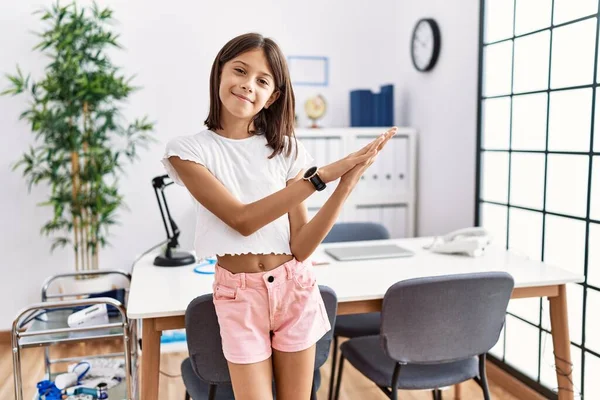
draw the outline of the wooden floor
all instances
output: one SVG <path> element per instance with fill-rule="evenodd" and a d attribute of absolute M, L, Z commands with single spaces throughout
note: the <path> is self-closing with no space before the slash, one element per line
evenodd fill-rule
<path fill-rule="evenodd" d="M 180 375 L 180 364 L 187 355 L 183 353 L 168 353 L 161 356 L 161 371 L 165 373 L 160 375 L 160 389 L 159 400 L 168 399 L 183 400 L 185 391 Z M 362 400 L 366 399 L 383 400 L 388 399 L 382 392 L 350 365 L 346 363 L 344 369 L 344 373 L 340 396 L 341 400 Z M 22 353 L 24 399 L 31 399 L 35 392 L 35 385 L 43 376 L 43 349 L 39 348 L 25 349 Z M 53 357 L 68 357 L 120 351 L 121 347 L 116 342 L 97 342 L 93 344 L 61 345 L 53 347 Z M 0 400 L 9 400 L 14 399 L 12 366 L 12 357 L 9 343 L 0 343 Z M 483 399 L 479 386 L 475 382 L 471 381 L 462 385 L 462 400 Z M 318 392 L 318 400 L 325 400 L 327 396 L 331 364 L 329 360 L 321 370 L 323 382 Z M 433 398 L 430 391 L 403 391 L 399 393 L 399 398 L 405 400 L 429 400 Z M 491 383 L 492 398 L 496 400 L 517 400 L 513 396 Z M 454 398 L 453 389 L 443 391 L 443 399 L 448 400 Z M 174 376 L 169 378 L 166 374 Z"/>

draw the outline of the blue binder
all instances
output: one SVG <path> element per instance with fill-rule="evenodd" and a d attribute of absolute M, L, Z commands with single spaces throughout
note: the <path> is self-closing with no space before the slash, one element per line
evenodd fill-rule
<path fill-rule="evenodd" d="M 376 120 L 375 122 L 376 126 L 394 126 L 393 115 L 393 107 L 394 101 L 393 94 L 393 85 L 387 85 L 381 87 L 380 93 L 377 95 L 378 99 L 376 106 Z"/>
<path fill-rule="evenodd" d="M 354 127 L 393 126 L 393 106 L 394 100 L 393 85 L 389 84 L 381 87 L 380 93 L 374 94 L 371 90 L 362 89 L 352 90 L 350 93 L 350 125 Z"/>
<path fill-rule="evenodd" d="M 373 113 L 374 109 L 374 94 L 369 90 L 355 90 L 350 92 L 351 114 L 351 126 L 356 127 L 361 127 L 374 126 L 374 117 Z"/>

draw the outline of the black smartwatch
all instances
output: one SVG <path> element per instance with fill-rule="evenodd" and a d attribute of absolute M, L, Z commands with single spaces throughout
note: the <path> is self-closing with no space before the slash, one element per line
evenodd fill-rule
<path fill-rule="evenodd" d="M 317 168 L 318 167 L 314 166 L 310 168 L 305 172 L 303 179 L 311 182 L 317 191 L 321 191 L 325 189 L 327 185 L 323 181 L 319 176 L 317 172 Z"/>

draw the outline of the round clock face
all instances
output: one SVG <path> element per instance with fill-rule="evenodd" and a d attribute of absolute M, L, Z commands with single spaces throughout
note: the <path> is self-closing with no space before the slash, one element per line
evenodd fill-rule
<path fill-rule="evenodd" d="M 438 58 L 440 46 L 440 37 L 439 28 L 433 19 L 421 19 L 416 25 L 413 32 L 411 43 L 411 55 L 414 66 L 420 71 L 427 71 L 433 68 Z"/>

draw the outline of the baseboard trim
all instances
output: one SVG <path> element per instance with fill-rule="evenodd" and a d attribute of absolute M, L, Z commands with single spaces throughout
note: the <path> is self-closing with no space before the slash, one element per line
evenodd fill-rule
<path fill-rule="evenodd" d="M 548 400 L 549 398 L 536 391 L 503 369 L 498 366 L 493 362 L 488 360 L 486 363 L 486 369 L 488 380 L 493 382 L 511 395 L 519 399 L 530 400 Z"/>

